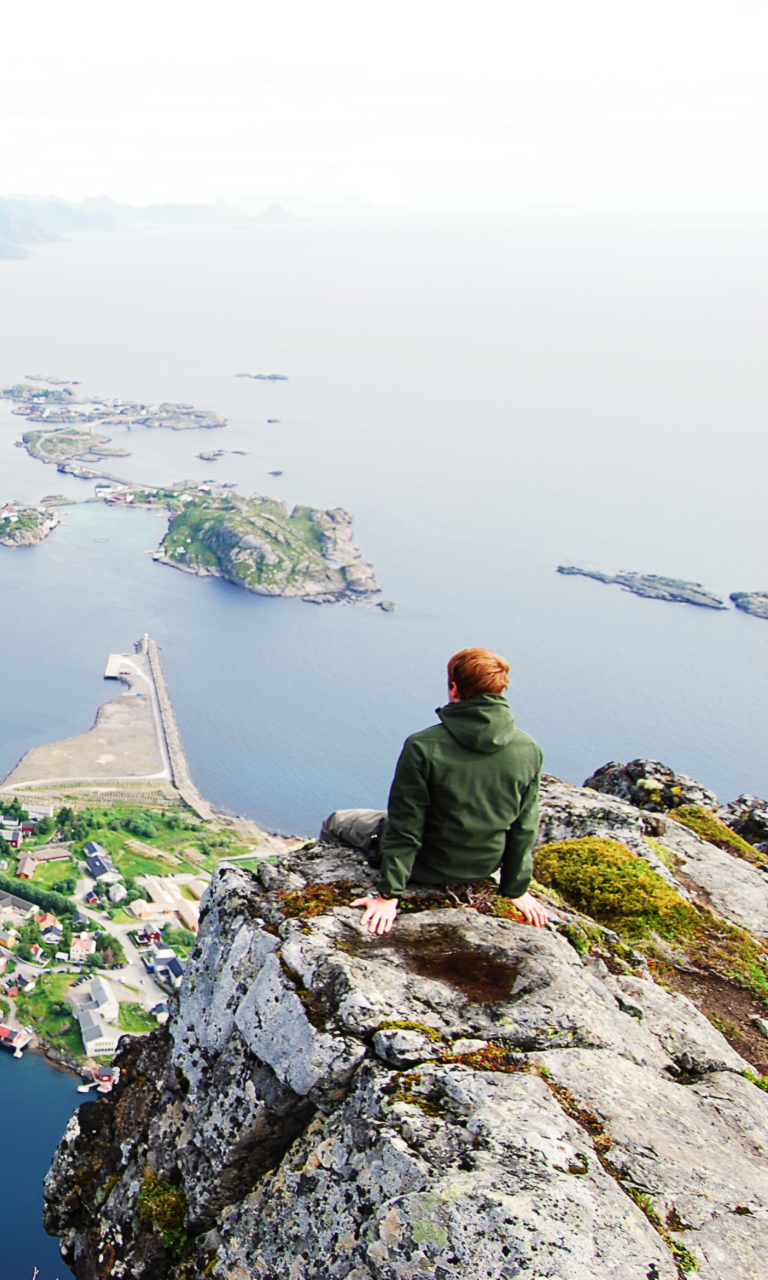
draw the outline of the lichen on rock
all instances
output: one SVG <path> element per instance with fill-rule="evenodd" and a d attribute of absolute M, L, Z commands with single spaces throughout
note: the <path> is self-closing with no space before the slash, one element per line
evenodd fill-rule
<path fill-rule="evenodd" d="M 168 1027 L 120 1050 L 121 1081 L 112 1094 L 81 1108 L 63 1139 L 46 1182 L 46 1222 L 78 1280 L 284 1280 L 506 1279 L 515 1275 L 567 1280 L 679 1280 L 695 1264 L 703 1280 L 739 1273 L 758 1280 L 768 1244 L 768 1093 L 753 1084 L 761 1065 L 738 1051 L 692 1000 L 670 987 L 672 974 L 719 963 L 713 952 L 692 951 L 707 920 L 725 948 L 738 936 L 758 972 L 766 954 L 761 934 L 746 927 L 747 890 L 766 885 L 760 870 L 670 819 L 649 833 L 649 813 L 628 801 L 547 779 L 543 786 L 539 880 L 551 880 L 552 928 L 539 930 L 496 913 L 493 885 L 465 892 L 410 891 L 390 936 L 364 933 L 349 902 L 369 888 L 376 876 L 358 852 L 326 844 L 301 848 L 254 873 L 231 867 L 219 870 L 203 902 L 200 932 Z M 607 879 L 619 868 L 656 897 L 643 927 L 627 926 L 598 881 L 569 880 L 576 852 L 589 848 L 596 874 L 608 843 L 624 851 L 602 861 Z M 749 973 L 726 975 L 724 963 L 716 979 L 755 1000 Z"/>

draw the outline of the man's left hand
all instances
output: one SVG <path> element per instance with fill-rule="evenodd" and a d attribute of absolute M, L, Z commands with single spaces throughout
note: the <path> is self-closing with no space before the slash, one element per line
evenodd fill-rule
<path fill-rule="evenodd" d="M 529 892 L 527 892 L 519 898 L 510 898 L 509 900 L 523 915 L 526 922 L 536 927 L 546 927 L 548 920 L 548 912 L 542 903 Z"/>

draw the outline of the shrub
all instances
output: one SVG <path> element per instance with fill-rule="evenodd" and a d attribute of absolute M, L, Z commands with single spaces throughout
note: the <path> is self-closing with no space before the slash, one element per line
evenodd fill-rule
<path fill-rule="evenodd" d="M 71 914 L 74 909 L 73 904 L 61 894 L 29 881 L 25 882 L 22 887 L 16 878 L 0 873 L 0 890 L 13 894 L 57 915 L 66 914 Z"/>

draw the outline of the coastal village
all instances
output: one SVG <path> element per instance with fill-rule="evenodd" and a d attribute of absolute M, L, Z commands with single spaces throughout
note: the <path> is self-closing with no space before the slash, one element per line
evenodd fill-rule
<path fill-rule="evenodd" d="M 89 1086 L 107 1092 L 116 1079 L 109 1065 L 122 1036 L 143 1035 L 169 1019 L 169 1002 L 178 990 L 198 931 L 201 902 L 218 865 L 254 866 L 292 842 L 264 835 L 252 823 L 215 814 L 192 786 L 154 642 L 145 635 L 132 654 L 110 654 L 104 677 L 121 681 L 129 690 L 102 708 L 96 728 L 74 740 L 30 750 L 0 788 L 0 1047 L 20 1057 L 26 1048 L 41 1050 L 50 1060 L 81 1075 Z M 103 750 L 111 712 L 121 715 L 115 731 L 126 746 L 128 765 L 122 764 L 120 784 L 108 774 L 113 755 Z M 57 748 L 80 749 L 75 769 L 105 774 L 101 783 L 73 776 L 62 788 Z M 152 770 L 152 783 L 141 781 L 142 768 Z M 134 758 L 135 785 L 125 780 Z"/>

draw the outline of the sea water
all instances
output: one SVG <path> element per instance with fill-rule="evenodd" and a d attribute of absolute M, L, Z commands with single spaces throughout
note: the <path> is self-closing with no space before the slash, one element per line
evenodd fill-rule
<path fill-rule="evenodd" d="M 126 230 L 77 236 L 0 267 L 0 376 L 5 385 L 35 371 L 80 379 L 83 391 L 151 402 L 183 401 L 226 414 L 230 426 L 216 431 L 112 430 L 113 444 L 132 451 L 106 468 L 136 482 L 215 478 L 295 503 L 345 507 L 355 515 L 354 536 L 398 611 L 260 598 L 221 581 L 192 578 L 150 560 L 166 524 L 159 514 L 65 507 L 65 524 L 37 549 L 0 551 L 0 593 L 4 608 L 0 772 L 33 744 L 85 730 L 110 689 L 100 678 L 107 651 L 125 649 L 146 629 L 157 638 L 195 781 L 213 802 L 278 829 L 312 835 L 333 807 L 383 804 L 403 737 L 430 722 L 445 697 L 444 662 L 458 647 L 481 643 L 502 651 L 512 663 L 511 701 L 519 722 L 542 743 L 548 769 L 576 783 L 608 759 L 655 756 L 731 798 L 741 791 L 768 793 L 766 755 L 768 623 L 742 614 L 639 599 L 615 587 L 556 574 L 557 563 L 576 561 L 698 580 L 720 593 L 767 588 L 765 388 L 762 343 L 766 257 L 762 227 L 750 223 L 533 221 L 421 222 L 394 220 L 367 223 Z M 58 473 L 13 447 L 25 424 L 0 401 L 0 497 L 33 499 L 55 490 L 86 497 L 94 485 Z M 205 463 L 194 455 L 211 447 L 248 452 Z M 287 374 L 288 382 L 237 379 L 238 372 Z"/>

